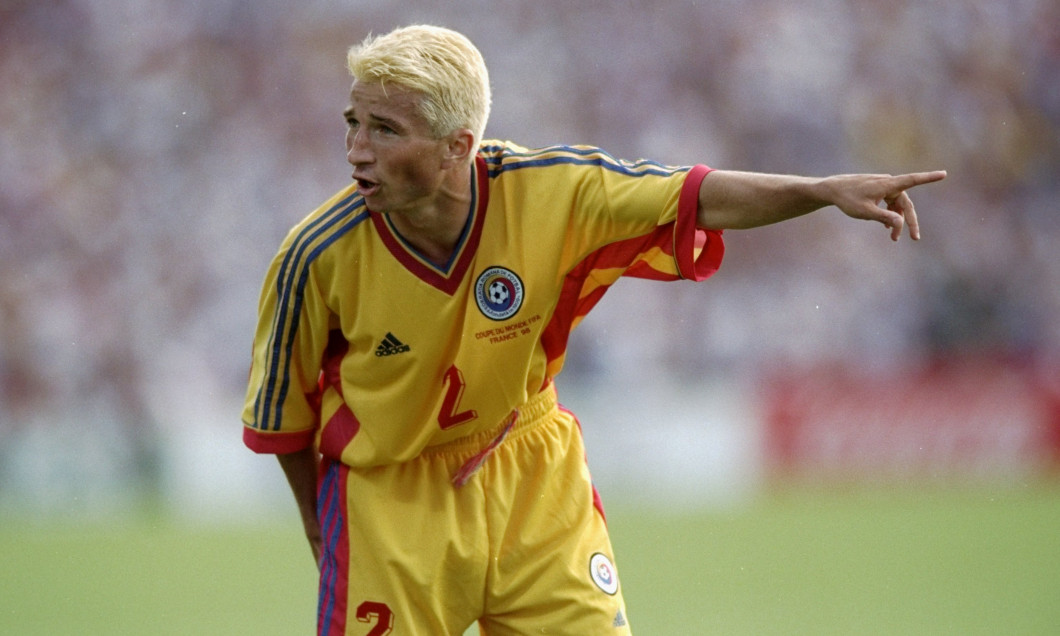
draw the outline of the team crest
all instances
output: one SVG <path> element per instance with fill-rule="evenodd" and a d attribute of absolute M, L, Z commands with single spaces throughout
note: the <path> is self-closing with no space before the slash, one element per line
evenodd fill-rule
<path fill-rule="evenodd" d="M 524 292 L 523 284 L 520 278 L 512 271 L 502 267 L 496 266 L 487 269 L 478 278 L 475 285 L 475 295 L 477 306 L 486 317 L 498 321 L 505 320 L 515 315 L 519 310 L 523 302 Z"/>
<path fill-rule="evenodd" d="M 602 553 L 596 553 L 591 556 L 589 567 L 592 580 L 602 591 L 609 595 L 615 595 L 619 586 L 617 574 L 613 565 L 608 557 Z"/>

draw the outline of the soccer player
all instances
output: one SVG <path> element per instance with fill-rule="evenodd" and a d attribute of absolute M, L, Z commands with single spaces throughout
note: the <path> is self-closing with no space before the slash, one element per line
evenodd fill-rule
<path fill-rule="evenodd" d="M 437 27 L 413 26 L 368 39 L 349 50 L 347 63 L 354 80 L 345 114 L 347 156 L 353 181 L 291 229 L 266 275 L 243 419 L 245 444 L 256 452 L 276 454 L 294 493 L 320 575 L 318 625 L 320 634 L 460 634 L 477 621 L 483 634 L 626 634 L 631 630 L 600 501 L 591 483 L 578 421 L 557 402 L 556 385 L 570 332 L 620 276 L 661 280 L 703 280 L 717 271 L 723 256 L 722 230 L 774 224 L 832 204 L 853 218 L 882 222 L 896 241 L 906 226 L 913 240 L 920 234 L 907 189 L 943 179 L 945 172 L 812 178 L 712 170 L 704 165 L 672 167 L 649 161 L 622 162 L 593 147 L 565 146 L 536 149 L 482 138 L 490 106 L 489 76 L 479 52 L 463 35 Z"/>

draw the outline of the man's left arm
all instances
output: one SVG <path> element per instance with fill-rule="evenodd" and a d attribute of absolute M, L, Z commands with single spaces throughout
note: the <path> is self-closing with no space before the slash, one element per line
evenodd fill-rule
<path fill-rule="evenodd" d="M 319 568 L 322 554 L 322 539 L 320 523 L 317 514 L 317 481 L 319 457 L 312 447 L 291 453 L 277 454 L 277 458 L 284 472 L 297 504 L 305 533 L 315 560 Z"/>
<path fill-rule="evenodd" d="M 897 241 L 904 226 L 908 225 L 911 238 L 917 241 L 920 235 L 915 209 L 906 191 L 916 186 L 943 180 L 946 171 L 921 172 L 899 175 L 863 174 L 837 175 L 821 178 L 716 170 L 705 176 L 700 186 L 697 225 L 705 229 L 745 229 L 767 225 L 798 217 L 830 205 L 836 206 L 846 215 L 856 219 L 876 221 L 891 229 L 891 239 Z"/>

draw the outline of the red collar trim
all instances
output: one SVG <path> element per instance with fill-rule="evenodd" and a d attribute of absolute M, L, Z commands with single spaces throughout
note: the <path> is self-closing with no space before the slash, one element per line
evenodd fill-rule
<path fill-rule="evenodd" d="M 446 267 L 440 267 L 425 259 L 396 232 L 387 216 L 376 212 L 371 212 L 371 218 L 382 241 L 394 257 L 409 271 L 425 282 L 450 295 L 454 293 L 459 286 L 477 250 L 484 225 L 489 196 L 488 177 L 485 161 L 480 157 L 476 157 L 474 173 L 472 177 L 472 202 L 473 216 Z"/>

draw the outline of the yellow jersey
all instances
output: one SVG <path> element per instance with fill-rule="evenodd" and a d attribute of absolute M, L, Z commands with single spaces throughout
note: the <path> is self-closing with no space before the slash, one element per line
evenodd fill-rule
<path fill-rule="evenodd" d="M 314 445 L 324 456 L 357 468 L 407 461 L 429 447 L 499 427 L 513 410 L 547 387 L 562 369 L 569 334 L 616 280 L 624 275 L 661 280 L 703 280 L 718 270 L 724 251 L 721 233 L 696 228 L 699 186 L 709 167 L 672 167 L 649 161 L 623 162 L 594 147 L 562 146 L 531 150 L 509 142 L 487 141 L 480 147 L 471 174 L 472 203 L 467 225 L 448 263 L 441 267 L 425 259 L 401 237 L 386 215 L 370 211 L 351 184 L 291 229 L 268 270 L 260 302 L 250 377 L 243 414 L 245 444 L 257 452 L 288 453 Z"/>

